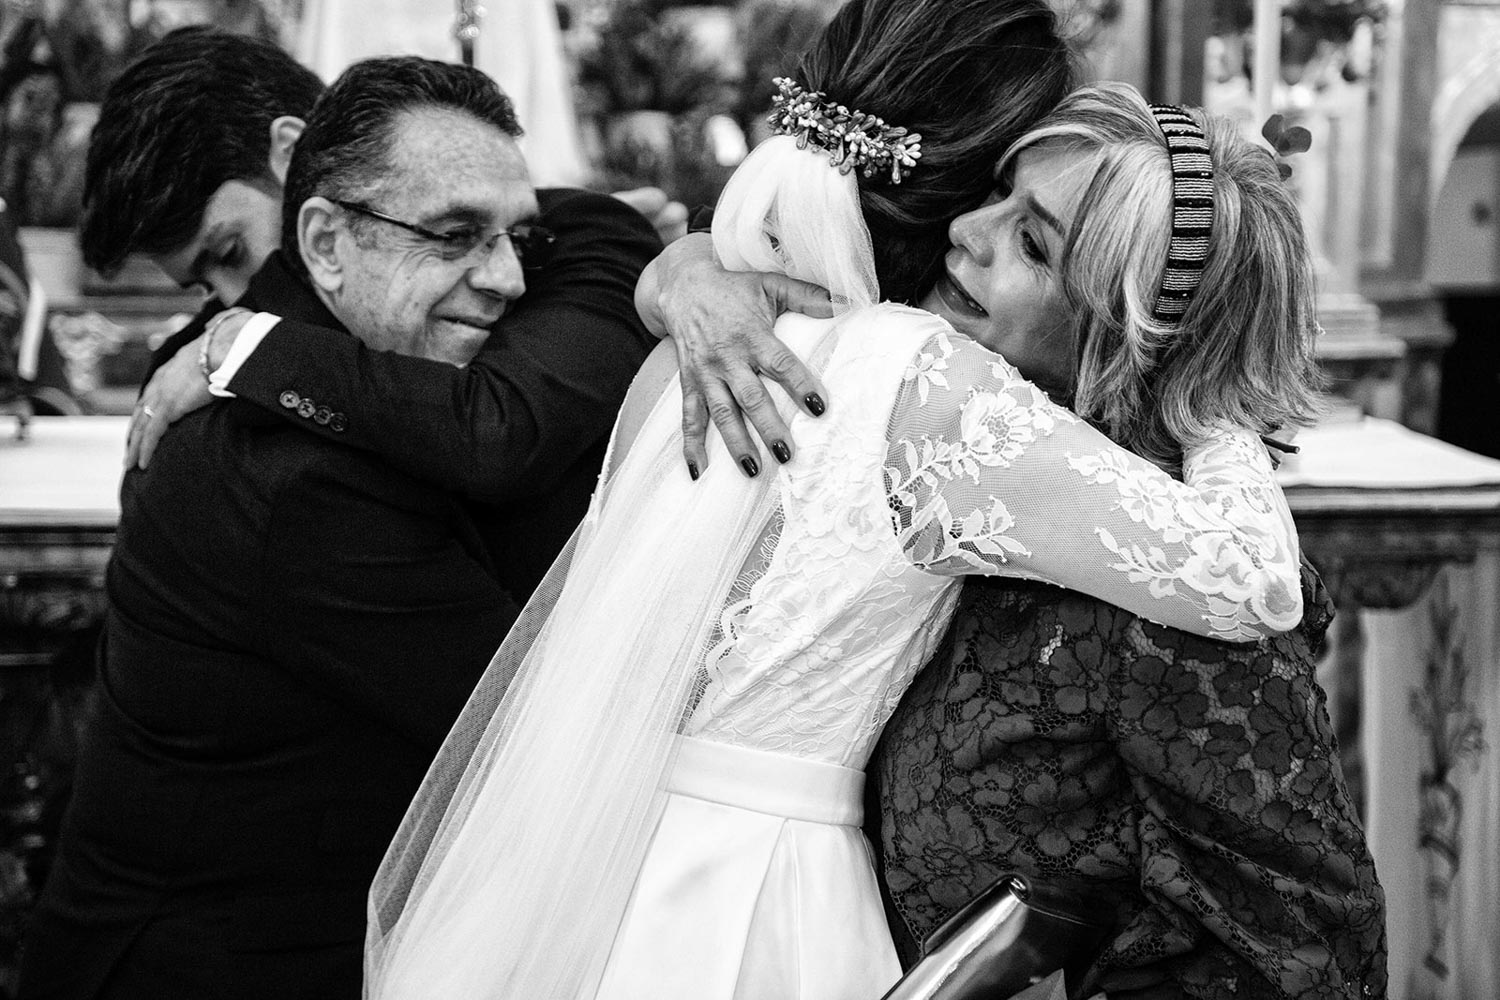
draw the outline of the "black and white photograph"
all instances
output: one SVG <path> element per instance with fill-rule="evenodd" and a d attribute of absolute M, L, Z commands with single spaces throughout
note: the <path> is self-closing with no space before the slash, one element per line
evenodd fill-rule
<path fill-rule="evenodd" d="M 1500 0 L 0 0 L 0 1000 L 1496 1000 L 1500 983 Z"/>

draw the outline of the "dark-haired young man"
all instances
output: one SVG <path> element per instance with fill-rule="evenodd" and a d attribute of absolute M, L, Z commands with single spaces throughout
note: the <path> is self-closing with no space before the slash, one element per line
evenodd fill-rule
<path fill-rule="evenodd" d="M 279 243 L 282 187 L 293 145 L 325 84 L 311 71 L 270 43 L 200 27 L 178 29 L 150 48 L 109 88 L 87 154 L 85 201 L 80 238 L 85 262 L 105 275 L 116 271 L 130 253 L 143 253 L 168 266 L 168 273 L 182 284 L 202 286 L 222 303 L 232 303 L 244 293 L 250 278 Z"/>
<path fill-rule="evenodd" d="M 109 612 L 102 651 L 98 708 L 81 749 L 74 794 L 25 957 L 21 996 L 166 1000 L 358 997 L 368 883 L 431 759 L 516 613 L 470 515 L 452 494 L 396 470 L 378 456 L 314 435 L 238 401 L 194 411 L 165 439 L 149 471 L 131 469 L 123 484 L 119 535 L 108 573 Z M 282 245 L 251 280 L 242 302 L 435 370 L 469 364 L 527 288 L 522 268 L 537 244 L 539 205 L 515 138 L 519 130 L 508 99 L 479 71 L 407 57 L 356 64 L 319 99 L 289 165 Z M 336 414 L 323 402 L 288 388 L 295 419 L 325 428 Z"/>

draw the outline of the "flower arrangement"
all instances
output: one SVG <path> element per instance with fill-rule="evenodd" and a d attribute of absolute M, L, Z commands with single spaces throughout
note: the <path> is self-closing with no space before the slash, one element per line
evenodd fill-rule
<path fill-rule="evenodd" d="M 600 23 L 593 26 L 592 41 L 578 55 L 577 76 L 592 111 L 604 115 L 640 110 L 662 111 L 671 114 L 686 114 L 715 99 L 726 83 L 721 68 L 702 59 L 688 23 L 666 15 L 669 6 L 644 0 L 622 0 L 608 8 Z"/>
<path fill-rule="evenodd" d="M 731 70 L 705 51 L 688 13 L 662 0 L 622 0 L 600 9 L 581 26 L 582 41 L 576 59 L 581 118 L 597 132 L 597 184 L 614 190 L 649 185 L 663 188 L 674 198 L 690 205 L 713 203 L 731 168 L 717 163 L 711 149 L 707 122 L 732 108 Z"/>

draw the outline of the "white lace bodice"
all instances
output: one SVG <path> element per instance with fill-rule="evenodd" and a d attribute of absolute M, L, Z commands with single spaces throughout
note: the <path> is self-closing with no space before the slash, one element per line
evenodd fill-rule
<path fill-rule="evenodd" d="M 773 475 L 743 478 L 718 439 L 710 444 L 711 467 L 694 483 L 681 462 L 681 394 L 644 377 L 617 429 L 622 447 L 578 532 L 503 644 L 435 761 L 374 882 L 366 971 L 371 997 L 591 995 L 655 849 L 680 735 L 861 769 L 892 710 L 944 630 L 963 573 L 1007 573 L 1055 580 L 1161 621 L 1207 635 L 1243 638 L 1295 623 L 1296 543 L 1268 464 L 1248 435 L 1227 431 L 1187 456 L 1187 484 L 1178 484 L 1053 405 L 1005 364 L 926 312 L 878 305 L 829 322 L 788 315 L 777 332 L 822 374 L 833 405 L 817 420 L 782 407 L 800 450 Z M 514 949 L 474 948 L 477 940 L 506 940 Z"/>
<path fill-rule="evenodd" d="M 1267 456 L 1252 434 L 1228 429 L 1189 451 L 1181 483 L 1112 443 L 1019 376 L 1011 366 L 927 313 L 886 304 L 832 322 L 787 317 L 777 330 L 802 356 L 828 360 L 822 376 L 835 403 L 821 419 L 786 411 L 798 451 L 792 462 L 779 468 L 761 543 L 742 569 L 700 665 L 700 696 L 683 729 L 690 735 L 862 768 L 886 719 L 941 635 L 963 574 L 996 574 L 1041 579 L 1093 594 L 1150 619 L 1205 635 L 1240 641 L 1293 627 L 1302 617 L 1294 529 Z"/>

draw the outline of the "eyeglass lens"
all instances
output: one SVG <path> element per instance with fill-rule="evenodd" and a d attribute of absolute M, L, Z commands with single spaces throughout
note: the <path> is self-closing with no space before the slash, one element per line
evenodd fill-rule
<path fill-rule="evenodd" d="M 482 233 L 473 234 L 472 242 L 464 241 L 466 245 L 454 244 L 454 249 L 458 251 L 456 256 L 467 264 L 476 264 L 486 259 L 494 250 L 501 238 L 508 238 L 521 265 L 529 270 L 543 266 L 550 256 L 555 236 L 543 227 L 530 224 L 519 224 L 488 236 Z"/>

